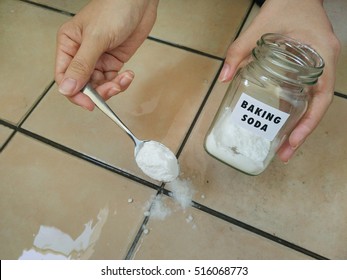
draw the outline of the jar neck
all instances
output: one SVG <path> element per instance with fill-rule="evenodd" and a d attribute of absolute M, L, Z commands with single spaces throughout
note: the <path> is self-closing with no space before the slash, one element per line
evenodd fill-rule
<path fill-rule="evenodd" d="M 288 81 L 273 74 L 267 71 L 262 67 L 261 68 L 257 61 L 251 61 L 243 70 L 248 79 L 256 79 L 252 81 L 262 87 L 280 87 L 282 92 L 286 94 L 291 96 L 297 100 L 305 100 L 308 98 L 309 92 L 310 87 L 306 85 L 299 83 L 288 82 Z"/>
<path fill-rule="evenodd" d="M 252 54 L 254 63 L 256 68 L 258 67 L 265 71 L 269 76 L 282 82 L 291 87 L 300 89 L 306 85 L 314 85 L 323 71 L 324 66 L 324 62 L 322 58 L 314 49 L 307 45 L 301 43 L 288 37 L 279 34 L 269 33 L 263 35 L 257 42 L 257 47 L 253 49 Z"/>

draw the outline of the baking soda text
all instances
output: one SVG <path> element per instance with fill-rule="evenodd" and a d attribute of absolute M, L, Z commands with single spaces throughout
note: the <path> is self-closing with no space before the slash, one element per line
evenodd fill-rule
<path fill-rule="evenodd" d="M 242 93 L 234 109 L 232 114 L 232 118 L 235 123 L 248 130 L 254 133 L 271 141 L 274 139 L 278 132 L 285 123 L 289 116 L 290 115 L 278 109 L 270 106 L 244 93 Z"/>

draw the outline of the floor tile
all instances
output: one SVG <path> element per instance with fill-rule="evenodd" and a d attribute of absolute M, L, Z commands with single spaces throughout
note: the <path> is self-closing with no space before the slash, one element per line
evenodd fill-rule
<path fill-rule="evenodd" d="M 0 150 L 2 146 L 11 134 L 12 134 L 13 130 L 4 126 L 0 125 Z"/>
<path fill-rule="evenodd" d="M 88 0 L 72 0 L 74 1 L 68 0 L 30 0 L 33 2 L 46 5 L 50 7 L 51 7 L 72 13 L 76 13 L 82 8 L 90 1 Z"/>
<path fill-rule="evenodd" d="M 344 0 L 333 0 L 329 1 L 324 1 L 325 8 L 333 26 L 335 33 L 339 39 L 341 44 L 341 51 L 337 67 L 336 84 L 335 91 L 339 92 L 347 95 L 347 79 L 346 81 L 347 74 L 347 70 L 346 66 L 347 62 L 347 35 L 345 31 L 346 21 L 345 11 L 347 10 L 347 2 Z"/>
<path fill-rule="evenodd" d="M 241 33 L 245 31 L 249 26 L 255 17 L 256 17 L 260 10 L 260 6 L 259 6 L 256 4 L 254 4 L 251 9 L 244 24 L 243 25 L 241 31 Z"/>
<path fill-rule="evenodd" d="M 167 197 L 163 199 L 163 203 L 167 208 L 172 210 L 172 213 L 165 217 L 165 219 L 151 218 L 146 226 L 149 234 L 143 235 L 135 251 L 134 259 L 196 259 L 194 260 L 223 259 L 227 260 L 234 259 L 309 259 L 307 256 L 288 248 L 263 238 L 196 209 L 190 207 L 184 211 L 180 210 L 172 199 Z"/>
<path fill-rule="evenodd" d="M 161 142 L 176 153 L 210 85 L 222 62 L 148 40 L 125 68 L 134 70 L 136 76 L 134 82 L 126 92 L 111 99 L 108 103 L 138 138 L 155 140 Z M 142 173 L 135 164 L 133 155 L 134 151 L 134 144 L 123 131 L 97 109 L 92 113 L 86 111 L 68 102 L 66 98 L 60 95 L 54 86 L 24 124 L 25 128 L 57 142 L 143 177 Z"/>
<path fill-rule="evenodd" d="M 211 1 L 207 0 L 168 0 L 159 2 L 157 21 L 150 35 L 154 37 L 201 51 L 221 57 L 225 55 L 227 48 L 235 37 L 250 6 L 252 1 L 222 0 Z"/>
<path fill-rule="evenodd" d="M 32 258 L 111 259 L 120 259 L 124 258 L 143 220 L 143 213 L 150 197 L 154 195 L 154 190 L 141 185 L 86 162 L 71 156 L 25 136 L 17 134 L 2 153 L 0 160 L 0 176 L 1 180 L 0 197 L 0 259 Z"/>
<path fill-rule="evenodd" d="M 57 28 L 68 18 L 66 16 L 49 11 L 23 2 L 4 0 L 0 2 L 0 24 L 1 28 L 0 61 L 0 71 L 2 74 L 0 78 L 0 118 L 5 119 L 14 123 L 18 123 L 23 116 L 33 104 L 48 85 L 53 80 L 54 74 L 53 70 L 54 66 L 55 40 Z"/>
<path fill-rule="evenodd" d="M 216 210 L 231 216 L 326 257 L 336 259 L 347 259 L 347 248 L 340 245 L 345 243 L 347 236 L 347 224 L 343 222 L 347 219 L 347 175 L 345 171 L 347 167 L 346 129 L 341 124 L 341 120 L 347 119 L 347 100 L 337 96 L 326 116 L 316 130 L 286 166 L 276 158 L 264 173 L 258 176 L 248 176 L 222 163 L 208 155 L 204 150 L 203 143 L 207 131 L 226 89 L 226 85 L 218 84 L 211 94 L 210 98 L 179 159 L 182 172 L 186 178 L 191 180 L 197 191 L 194 200 Z"/>

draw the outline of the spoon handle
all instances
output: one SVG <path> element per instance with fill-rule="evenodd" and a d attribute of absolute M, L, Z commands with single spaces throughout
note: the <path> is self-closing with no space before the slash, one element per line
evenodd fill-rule
<path fill-rule="evenodd" d="M 127 127 L 112 110 L 107 104 L 104 100 L 91 85 L 92 84 L 88 83 L 86 85 L 81 91 L 90 98 L 99 109 L 111 119 L 122 129 L 127 133 L 130 138 L 134 141 L 135 145 L 140 141 L 134 136 L 134 135 Z"/>

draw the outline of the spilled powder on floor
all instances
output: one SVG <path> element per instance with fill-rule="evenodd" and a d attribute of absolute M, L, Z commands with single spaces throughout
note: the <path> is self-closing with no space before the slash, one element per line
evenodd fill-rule
<path fill-rule="evenodd" d="M 48 259 L 46 260 L 88 259 L 93 255 L 95 249 L 94 249 L 99 239 L 103 228 L 107 220 L 109 213 L 109 209 L 106 207 L 99 211 L 96 222 L 92 220 L 88 221 L 84 226 L 83 232 L 75 239 L 68 234 L 58 228 L 46 225 L 41 225 L 38 232 L 35 236 L 33 243 L 32 248 L 28 250 L 25 249 L 19 259 L 24 260 L 32 260 L 36 259 L 41 260 Z"/>
<path fill-rule="evenodd" d="M 194 192 L 193 186 L 191 181 L 182 179 L 177 179 L 167 184 L 171 188 L 170 197 L 174 198 L 175 203 L 179 205 L 181 209 L 185 210 L 188 207 L 192 205 L 192 200 Z M 147 209 L 151 204 L 150 210 L 144 211 L 144 216 L 150 216 L 151 218 L 163 220 L 170 215 L 172 211 L 169 206 L 166 205 L 162 198 L 163 195 L 157 195 L 153 200 L 147 203 Z"/>
<path fill-rule="evenodd" d="M 174 202 L 183 210 L 192 205 L 192 200 L 194 193 L 193 183 L 189 180 L 179 179 L 178 178 L 173 181 L 166 184 L 170 187 L 171 191 L 168 195 L 173 198 Z M 159 194 L 152 197 L 152 199 L 146 203 L 145 209 L 150 209 L 143 212 L 144 216 L 149 217 L 154 219 L 165 220 L 173 211 L 170 207 L 166 205 L 163 199 L 163 194 Z M 191 225 L 193 230 L 197 228 L 197 227 L 191 214 L 189 214 L 185 219 L 186 223 Z M 143 234 L 148 235 L 151 231 L 143 225 Z"/>
<path fill-rule="evenodd" d="M 168 216 L 171 214 L 171 209 L 168 207 L 167 206 L 162 199 L 162 195 L 157 195 L 154 199 L 152 203 L 152 205 L 149 211 L 145 211 L 144 214 L 146 216 L 150 216 L 155 219 L 158 219 L 163 220 Z"/>
<path fill-rule="evenodd" d="M 192 215 L 188 215 L 187 219 L 186 217 L 186 222 L 189 223 L 193 221 L 194 220 Z"/>
<path fill-rule="evenodd" d="M 186 180 L 177 178 L 179 179 L 177 179 L 167 184 L 171 189 L 171 195 L 180 206 L 184 209 L 192 205 L 192 200 L 194 193 L 193 185 L 192 185 L 191 181 Z"/>

